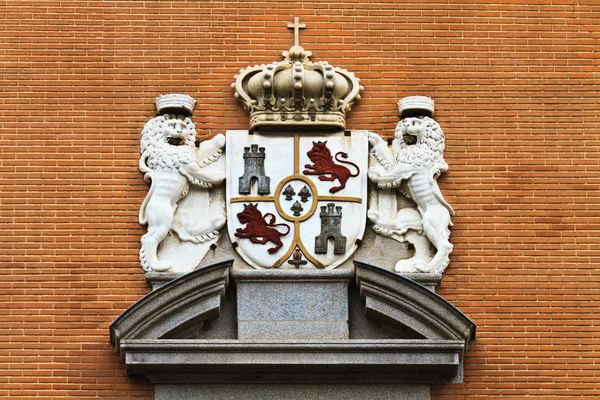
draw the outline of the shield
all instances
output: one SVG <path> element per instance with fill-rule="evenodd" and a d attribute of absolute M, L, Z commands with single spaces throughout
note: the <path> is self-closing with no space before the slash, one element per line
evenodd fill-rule
<path fill-rule="evenodd" d="M 226 147 L 227 181 L 226 185 L 228 232 L 236 250 L 247 263 L 256 268 L 274 268 L 331 269 L 337 267 L 353 254 L 365 230 L 367 201 L 368 135 L 366 131 L 350 131 L 326 134 L 306 133 L 276 133 L 262 134 L 245 131 L 228 131 Z"/>

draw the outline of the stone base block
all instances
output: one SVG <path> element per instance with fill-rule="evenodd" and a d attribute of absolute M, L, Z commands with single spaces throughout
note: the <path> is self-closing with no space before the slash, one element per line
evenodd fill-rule
<path fill-rule="evenodd" d="M 183 274 L 169 271 L 170 272 L 160 272 L 150 271 L 146 273 L 146 280 L 151 286 L 153 291 L 163 286 L 167 283 L 180 277 Z"/>
<path fill-rule="evenodd" d="M 231 275 L 237 286 L 238 320 L 238 340 L 340 340 L 349 338 L 348 318 L 348 284 L 353 275 L 352 270 L 313 271 L 309 270 L 232 270 Z"/>
<path fill-rule="evenodd" d="M 442 273 L 398 273 L 398 274 L 414 281 L 434 292 L 441 282 L 442 278 Z"/>

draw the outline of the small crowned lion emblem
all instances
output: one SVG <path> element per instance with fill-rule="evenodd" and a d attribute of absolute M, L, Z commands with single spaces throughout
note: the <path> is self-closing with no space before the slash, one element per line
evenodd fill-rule
<path fill-rule="evenodd" d="M 268 213 L 263 216 L 261 212 L 257 207 L 257 204 L 244 204 L 244 210 L 237 214 L 238 219 L 242 224 L 246 224 L 246 228 L 236 228 L 235 237 L 244 238 L 248 238 L 252 243 L 261 244 L 265 244 L 270 241 L 277 246 L 267 249 L 270 254 L 277 252 L 283 245 L 280 237 L 287 235 L 290 231 L 290 227 L 285 223 L 275 224 L 276 218 L 272 213 Z M 283 227 L 287 230 L 283 233 L 276 228 Z"/>
<path fill-rule="evenodd" d="M 386 223 L 380 214 L 380 210 L 369 210 L 369 218 L 373 224 L 373 229 L 380 234 L 390 237 L 405 235 L 408 229 L 422 231 L 438 251 L 430 262 L 416 260 L 408 272 L 443 272 L 449 262 L 449 256 L 453 248 L 449 240 L 451 221 L 454 211 L 444 198 L 437 184 L 437 177 L 449 168 L 443 157 L 445 141 L 443 131 L 436 121 L 429 117 L 410 117 L 398 122 L 391 150 L 385 140 L 372 132 L 369 136 L 369 141 L 372 147 L 372 154 L 378 162 L 368 172 L 368 177 L 382 189 L 397 189 L 408 198 L 413 200 L 416 204 L 419 215 L 415 215 L 406 209 L 400 210 L 395 217 L 395 221 L 391 224 Z"/>
<path fill-rule="evenodd" d="M 195 149 L 196 129 L 190 118 L 183 115 L 165 114 L 148 121 L 142 130 L 140 168 L 144 175 L 144 180 L 151 183 L 150 189 L 140 209 L 139 222 L 144 225 L 148 225 L 147 233 L 141 239 L 140 261 L 144 270 L 162 272 L 172 268 L 174 262 L 166 260 L 160 261 L 157 256 L 158 247 L 171 231 L 176 233 L 181 241 L 201 243 L 214 239 L 226 221 L 223 214 L 207 215 L 201 220 L 197 220 L 192 214 L 179 208 L 178 203 L 188 194 L 191 184 L 203 189 L 209 189 L 214 184 L 221 183 L 225 178 L 224 170 L 215 162 L 221 157 L 226 138 L 221 134 L 201 143 L 199 148 Z"/>
<path fill-rule="evenodd" d="M 305 164 L 306 170 L 303 171 L 304 175 L 321 175 L 317 178 L 322 181 L 333 181 L 338 180 L 340 184 L 329 189 L 329 192 L 333 194 L 345 188 L 347 180 L 351 177 L 355 177 L 359 175 L 360 171 L 359 167 L 352 162 L 341 160 L 337 157 L 348 158 L 347 153 L 339 151 L 335 156 L 335 160 L 339 162 L 352 165 L 356 169 L 356 173 L 352 174 L 348 168 L 342 165 L 335 163 L 330 151 L 326 144 L 328 141 L 320 142 L 313 142 L 313 147 L 306 154 L 314 164 Z"/>

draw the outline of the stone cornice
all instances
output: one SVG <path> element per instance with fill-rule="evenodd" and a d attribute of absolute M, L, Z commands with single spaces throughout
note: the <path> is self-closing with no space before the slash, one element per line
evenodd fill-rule
<path fill-rule="evenodd" d="M 411 280 L 379 268 L 355 262 L 355 270 L 312 271 L 294 270 L 231 270 L 232 261 L 226 261 L 194 271 L 171 282 L 147 295 L 127 310 L 111 325 L 111 340 L 123 358 L 129 373 L 143 375 L 155 383 L 172 383 L 225 382 L 260 382 L 264 379 L 301 383 L 355 382 L 425 384 L 462 381 L 464 351 L 475 337 L 475 324 L 457 309 L 435 293 Z M 254 319 L 243 318 L 248 308 L 261 306 L 246 303 L 249 298 L 241 283 L 255 282 L 259 287 L 272 285 L 272 295 L 264 302 L 265 307 L 276 307 L 276 303 L 297 292 L 302 295 L 307 286 L 316 288 L 341 282 L 344 292 L 354 272 L 367 317 L 379 325 L 390 330 L 392 339 L 328 339 L 323 330 L 315 328 L 312 336 L 300 337 L 287 330 L 273 333 L 267 324 L 263 335 L 244 339 L 240 334 L 240 325 Z M 226 339 L 194 338 L 185 335 L 183 328 L 193 326 L 200 330 L 203 321 L 216 320 L 223 311 L 224 295 L 231 275 L 234 279 L 232 295 L 245 300 L 233 310 L 238 321 L 233 335 Z M 303 304 L 298 310 L 317 316 L 329 309 L 331 318 L 320 318 L 321 322 L 341 321 L 323 298 L 316 302 Z M 293 312 L 295 303 L 288 300 L 289 321 L 307 323 L 302 316 Z M 275 312 L 268 321 L 280 322 L 283 314 Z M 410 330 L 415 333 L 407 337 L 397 333 Z M 293 285 L 284 290 L 283 285 L 288 280 Z M 260 297 L 260 290 L 249 295 Z M 309 291 L 306 296 L 317 296 Z"/>
<path fill-rule="evenodd" d="M 177 379 L 178 373 L 200 373 L 208 380 L 207 374 L 235 373 L 243 379 L 246 373 L 252 375 L 271 372 L 280 374 L 279 379 L 287 373 L 298 376 L 306 373 L 337 374 L 355 374 L 353 380 L 360 380 L 365 371 L 387 375 L 393 382 L 403 381 L 403 376 L 411 375 L 410 381 L 415 379 L 412 374 L 421 374 L 421 382 L 430 382 L 450 381 L 460 374 L 462 367 L 461 361 L 465 345 L 460 341 L 398 340 L 360 340 L 297 342 L 273 342 L 225 340 L 145 340 L 123 341 L 121 347 L 130 373 L 148 375 L 161 371 L 176 375 L 168 377 L 162 372 L 160 380 Z"/>

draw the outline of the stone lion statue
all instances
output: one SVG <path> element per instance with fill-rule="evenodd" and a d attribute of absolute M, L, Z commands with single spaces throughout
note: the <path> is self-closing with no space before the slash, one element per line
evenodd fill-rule
<path fill-rule="evenodd" d="M 142 130 L 140 169 L 144 174 L 144 180 L 152 184 L 139 212 L 139 224 L 148 225 L 147 233 L 141 239 L 140 261 L 144 270 L 161 272 L 171 269 L 171 262 L 158 260 L 157 255 L 158 246 L 172 230 L 180 240 L 201 243 L 214 238 L 225 223 L 225 215 L 208 215 L 199 222 L 187 211 L 178 211 L 178 202 L 187 195 L 191 184 L 201 188 L 208 189 L 224 180 L 226 174 L 222 168 L 212 168 L 213 163 L 221 157 L 225 141 L 224 135 L 220 134 L 209 140 L 201 143 L 199 149 L 195 148 L 196 133 L 195 126 L 189 117 L 181 115 L 165 114 L 148 121 Z"/>
<path fill-rule="evenodd" d="M 401 259 L 396 265 L 396 271 L 411 272 L 441 272 L 447 267 L 453 246 L 449 241 L 451 218 L 455 213 L 443 197 L 437 184 L 437 179 L 441 172 L 449 168 L 443 158 L 444 135 L 438 123 L 428 116 L 405 118 L 398 123 L 391 149 L 381 137 L 373 133 L 369 133 L 369 142 L 372 147 L 372 155 L 377 162 L 369 169 L 368 176 L 380 188 L 378 208 L 371 208 L 367 214 L 373 224 L 373 228 L 378 234 L 406 242 L 409 231 L 415 231 L 420 235 L 424 234 L 436 249 L 436 253 L 430 261 L 424 260 L 422 256 L 415 257 L 409 262 Z M 392 189 L 397 189 L 405 196 L 415 202 L 417 210 L 407 207 L 396 210 L 396 195 Z M 394 203 L 394 207 L 384 206 L 385 201 Z M 414 243 L 418 254 L 420 244 Z M 395 215 L 383 215 L 386 211 Z M 395 198 L 385 200 L 386 196 Z"/>

